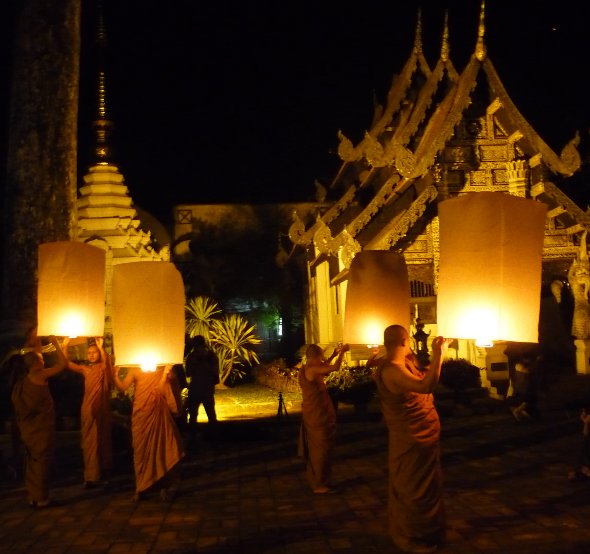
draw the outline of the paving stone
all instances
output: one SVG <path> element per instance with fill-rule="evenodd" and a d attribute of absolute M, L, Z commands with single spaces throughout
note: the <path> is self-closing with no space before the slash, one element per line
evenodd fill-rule
<path fill-rule="evenodd" d="M 137 504 L 132 503 L 133 481 L 129 456 L 120 456 L 110 491 L 85 491 L 80 487 L 79 442 L 76 432 L 59 433 L 53 493 L 64 505 L 42 511 L 29 509 L 21 482 L 0 482 L 0 552 L 35 554 L 49 552 L 74 554 L 123 552 L 181 554 L 201 553 L 248 554 L 395 553 L 386 531 L 387 478 L 387 435 L 374 405 L 365 417 L 340 407 L 334 473 L 339 494 L 322 497 L 311 494 L 305 480 L 303 462 L 295 455 L 300 415 L 293 406 L 286 421 L 276 426 L 276 404 L 265 421 L 242 420 L 220 421 L 220 437 L 214 446 L 201 437 L 184 462 L 181 488 L 172 503 L 162 504 L 156 494 Z M 590 552 L 590 483 L 571 483 L 565 478 L 575 459 L 581 435 L 579 420 L 556 408 L 541 421 L 520 426 L 505 409 L 492 412 L 443 418 L 442 455 L 448 522 L 448 542 L 440 552 L 449 554 L 492 553 L 571 554 Z M 0 448 L 9 447 L 9 436 L 0 435 Z"/>

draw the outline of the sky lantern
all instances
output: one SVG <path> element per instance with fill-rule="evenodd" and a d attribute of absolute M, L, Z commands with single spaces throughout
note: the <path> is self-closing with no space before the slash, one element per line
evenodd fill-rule
<path fill-rule="evenodd" d="M 184 355 L 185 318 L 185 298 L 182 278 L 174 264 L 167 262 L 151 261 L 149 262 L 133 262 L 116 265 L 113 269 L 112 294 L 112 320 L 115 363 L 119 366 L 139 366 L 145 371 L 155 371 L 158 365 L 182 363 Z"/>
<path fill-rule="evenodd" d="M 100 248 L 76 241 L 59 241 L 39 245 L 38 254 L 38 291 L 37 306 L 38 336 L 92 337 L 102 336 L 104 332 L 105 306 L 105 252 Z"/>
<path fill-rule="evenodd" d="M 365 250 L 357 254 L 350 265 L 346 297 L 344 325 L 344 342 L 369 346 L 383 344 L 383 331 L 390 325 L 398 324 L 410 329 L 410 299 L 407 267 L 403 256 L 395 252 L 380 250 Z"/>
<path fill-rule="evenodd" d="M 480 192 L 467 194 L 441 202 L 438 207 L 440 223 L 440 259 L 437 304 L 438 334 L 451 338 L 474 339 L 479 346 L 490 346 L 495 341 L 538 342 L 538 322 L 539 318 L 543 243 L 547 207 L 544 203 L 497 192 Z"/>

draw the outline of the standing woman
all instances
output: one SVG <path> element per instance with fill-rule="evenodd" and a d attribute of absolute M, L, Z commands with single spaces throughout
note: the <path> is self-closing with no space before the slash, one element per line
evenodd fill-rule
<path fill-rule="evenodd" d="M 344 353 L 349 350 L 349 345 L 342 345 L 335 349 L 336 362 L 332 365 L 324 359 L 322 348 L 312 343 L 306 350 L 306 362 L 299 372 L 299 381 L 302 393 L 302 422 L 299 443 L 299 454 L 307 461 L 306 474 L 309 483 L 314 493 L 321 494 L 333 492 L 328 484 L 330 475 L 331 453 L 335 441 L 336 427 L 336 412 L 323 378 L 333 371 L 340 369 Z"/>
<path fill-rule="evenodd" d="M 135 387 L 131 424 L 136 492 L 133 500 L 138 501 L 143 493 L 155 485 L 159 489 L 161 500 L 169 501 L 179 480 L 179 463 L 185 454 L 180 433 L 173 417 L 180 412 L 171 387 L 171 365 L 158 366 L 154 372 L 144 372 L 138 367 L 130 367 L 124 379 L 119 378 L 117 366 L 114 372 L 114 381 L 117 388 L 124 393 L 133 383 Z"/>
<path fill-rule="evenodd" d="M 84 393 L 81 408 L 81 443 L 84 465 L 84 486 L 89 489 L 106 483 L 102 481 L 112 468 L 112 416 L 110 402 L 111 391 L 113 384 L 112 370 L 110 358 L 103 348 L 104 341 L 102 337 L 97 337 L 94 343 L 87 348 L 88 365 L 81 365 L 71 361 L 68 356 L 67 347 L 70 339 L 64 339 L 64 353 L 68 361 L 68 368 L 84 376 Z"/>
<path fill-rule="evenodd" d="M 55 447 L 55 408 L 48 384 L 48 380 L 65 369 L 67 361 L 55 336 L 51 336 L 50 340 L 55 348 L 57 355 L 56 364 L 46 369 L 41 353 L 36 350 L 26 352 L 23 356 L 22 370 L 13 376 L 11 387 L 11 398 L 15 413 L 15 417 L 21 439 L 25 447 L 25 485 L 28 492 L 30 505 L 37 508 L 44 508 L 50 506 L 52 502 L 49 496 L 49 478 Z"/>

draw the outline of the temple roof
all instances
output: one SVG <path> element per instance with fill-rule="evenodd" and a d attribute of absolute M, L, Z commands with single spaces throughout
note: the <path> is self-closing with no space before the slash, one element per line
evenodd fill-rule
<path fill-rule="evenodd" d="M 446 16 L 439 59 L 431 70 L 422 53 L 421 26 L 419 18 L 414 45 L 407 61 L 390 86 L 385 107 L 378 109 L 371 127 L 356 146 L 341 133 L 338 151 L 343 163 L 330 186 L 330 193 L 337 197 L 333 205 L 307 229 L 298 221 L 294 221 L 289 234 L 294 243 L 304 245 L 315 243 L 322 253 L 335 254 L 345 241 L 356 239 L 359 247 L 381 248 L 393 246 L 439 197 L 439 182 L 434 177 L 442 154 L 449 145 L 464 144 L 457 138 L 457 128 L 464 120 L 474 121 L 490 118 L 507 143 L 514 145 L 514 152 L 507 159 L 533 159 L 544 168 L 543 193 L 536 197 L 552 206 L 565 206 L 572 222 L 586 221 L 587 215 L 565 196 L 549 179 L 550 174 L 568 177 L 579 169 L 581 161 L 576 148 L 579 138 L 574 137 L 559 156 L 552 150 L 528 122 L 513 103 L 489 58 L 485 41 L 484 7 L 483 2 L 474 52 L 463 70 L 459 74 L 451 61 L 447 20 Z"/>

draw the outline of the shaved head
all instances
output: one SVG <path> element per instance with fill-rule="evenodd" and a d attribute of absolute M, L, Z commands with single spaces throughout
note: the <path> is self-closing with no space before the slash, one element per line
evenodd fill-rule
<path fill-rule="evenodd" d="M 403 326 L 399 325 L 391 325 L 385 329 L 384 334 L 384 346 L 387 348 L 398 346 L 401 346 L 403 342 L 409 338 L 409 333 Z"/>
<path fill-rule="evenodd" d="M 323 349 L 319 346 L 315 344 L 312 344 L 307 347 L 306 352 L 306 356 L 307 358 L 320 357 L 323 355 Z"/>

